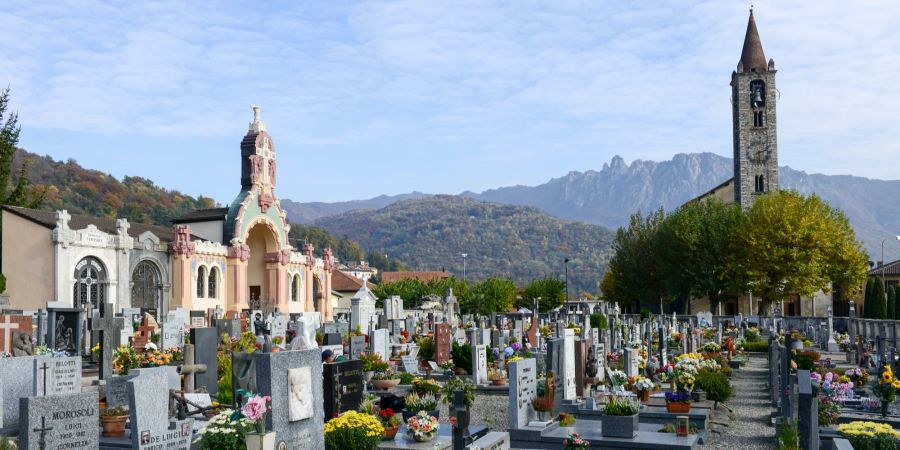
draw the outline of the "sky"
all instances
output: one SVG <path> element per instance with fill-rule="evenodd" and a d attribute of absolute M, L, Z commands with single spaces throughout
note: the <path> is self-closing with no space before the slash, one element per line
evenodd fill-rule
<path fill-rule="evenodd" d="M 240 189 L 239 144 L 253 116 L 249 104 L 259 104 L 280 162 L 277 195 L 299 201 L 338 201 L 409 192 L 456 193 L 520 184 L 537 185 L 572 171 L 598 170 L 612 158 L 666 160 L 678 153 L 707 151 L 731 157 L 730 76 L 740 56 L 750 2 L 726 0 L 696 1 L 394 1 L 128 2 L 3 0 L 0 11 L 0 85 L 8 85 L 22 126 L 21 146 L 33 152 L 79 163 L 117 176 L 136 175 L 154 180 L 158 185 L 229 203 Z M 900 41 L 896 33 L 900 1 L 781 1 L 755 1 L 755 15 L 767 59 L 773 57 L 777 68 L 779 164 L 810 172 L 897 179 L 900 150 Z"/>

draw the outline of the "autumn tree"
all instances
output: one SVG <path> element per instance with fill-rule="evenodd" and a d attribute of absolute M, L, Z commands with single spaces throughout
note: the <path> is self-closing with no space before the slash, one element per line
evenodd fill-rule
<path fill-rule="evenodd" d="M 758 197 L 746 213 L 737 231 L 735 251 L 730 258 L 731 273 L 746 277 L 739 287 L 741 291 L 750 290 L 761 299 L 759 306 L 760 315 L 765 313 L 773 302 L 783 300 L 792 294 L 808 296 L 820 290 L 829 291 L 832 282 L 852 288 L 861 285 L 864 280 L 867 257 L 842 211 L 831 207 L 817 196 L 804 196 L 792 191 L 781 190 Z"/>

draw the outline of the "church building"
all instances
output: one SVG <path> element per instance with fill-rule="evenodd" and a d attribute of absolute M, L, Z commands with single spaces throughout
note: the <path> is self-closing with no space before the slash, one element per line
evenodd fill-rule
<path fill-rule="evenodd" d="M 325 321 L 332 319 L 331 278 L 335 263 L 331 250 L 326 248 L 317 257 L 311 244 L 295 250 L 289 239 L 290 225 L 276 195 L 276 147 L 260 117 L 260 109 L 254 105 L 254 118 L 240 144 L 241 188 L 236 198 L 225 208 L 200 210 L 172 220 L 172 227 L 128 223 L 126 219 L 109 219 L 72 215 L 64 210 L 53 212 L 6 206 L 2 206 L 2 272 L 7 278 L 6 292 L 11 308 L 33 311 L 46 307 L 48 302 L 91 310 L 106 302 L 112 302 L 117 310 L 127 307 L 140 308 L 162 315 L 172 309 L 208 310 L 237 311 L 252 309 L 290 313 L 319 311 Z"/>

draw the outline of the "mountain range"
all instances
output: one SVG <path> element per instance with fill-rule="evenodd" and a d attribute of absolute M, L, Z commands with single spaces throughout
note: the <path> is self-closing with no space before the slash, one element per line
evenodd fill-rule
<path fill-rule="evenodd" d="M 638 160 L 628 164 L 618 155 L 598 171 L 572 172 L 539 185 L 502 187 L 478 193 L 468 191 L 460 193 L 461 197 L 510 205 L 530 206 L 566 220 L 590 223 L 614 229 L 627 223 L 629 216 L 636 211 L 648 212 L 662 207 L 668 212 L 733 177 L 732 159 L 712 153 L 676 154 L 671 160 L 659 162 Z M 815 193 L 832 205 L 844 211 L 873 260 L 880 259 L 881 239 L 893 238 L 900 230 L 900 180 L 885 181 L 847 175 L 810 174 L 784 166 L 780 168 L 780 186 L 806 194 Z M 348 212 L 379 209 L 403 200 L 428 198 L 430 194 L 413 192 L 394 196 L 381 196 L 366 200 L 330 203 L 304 203 L 282 200 L 290 220 L 302 223 L 318 222 L 326 225 L 334 221 L 322 218 Z M 886 259 L 900 255 L 897 248 L 885 247 Z"/>

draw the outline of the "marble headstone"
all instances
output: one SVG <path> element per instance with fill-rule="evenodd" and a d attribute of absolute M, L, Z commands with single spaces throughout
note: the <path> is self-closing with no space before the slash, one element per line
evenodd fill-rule
<path fill-rule="evenodd" d="M 153 450 L 157 449 L 186 450 L 190 449 L 192 438 L 192 419 L 170 422 L 168 415 L 169 393 L 166 372 L 157 368 L 153 368 L 144 371 L 127 382 L 130 415 L 132 448 L 140 450 Z"/>
<path fill-rule="evenodd" d="M 318 349 L 296 351 L 287 351 L 272 353 L 257 353 L 253 354 L 256 365 L 258 393 L 272 397 L 272 411 L 267 417 L 267 428 L 276 432 L 276 449 L 297 450 L 315 448 L 324 441 L 324 404 L 319 399 L 323 399 L 323 378 L 321 355 Z"/>
<path fill-rule="evenodd" d="M 66 449 L 77 449 L 91 450 L 99 448 L 99 438 L 98 425 L 99 421 L 98 400 L 96 391 L 82 393 L 52 396 L 19 398 L 21 415 L 19 430 L 19 448 L 23 450 Z"/>
<path fill-rule="evenodd" d="M 81 393 L 82 365 L 81 357 L 50 358 L 34 359 L 33 372 L 34 396 L 51 396 Z"/>
<path fill-rule="evenodd" d="M 520 429 L 526 427 L 533 417 L 531 402 L 536 394 L 536 376 L 537 378 L 536 362 L 534 358 L 529 358 L 510 363 L 508 368 L 509 386 L 508 406 L 509 424 L 509 429 Z"/>

